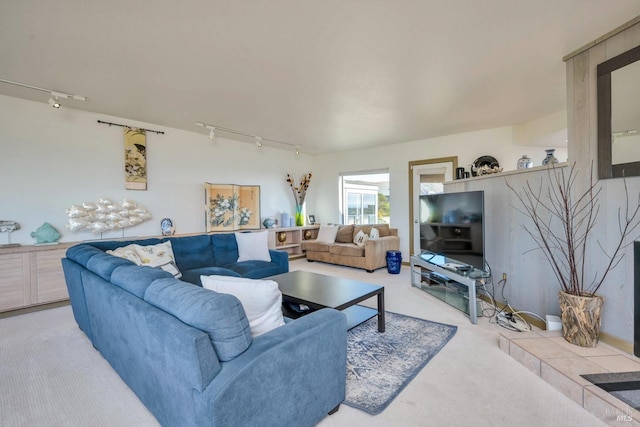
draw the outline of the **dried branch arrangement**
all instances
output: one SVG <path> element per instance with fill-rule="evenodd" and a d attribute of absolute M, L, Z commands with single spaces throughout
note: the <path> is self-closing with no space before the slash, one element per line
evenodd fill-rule
<path fill-rule="evenodd" d="M 296 205 L 302 205 L 306 197 L 306 194 L 311 181 L 312 175 L 311 173 L 307 173 L 301 178 L 299 186 L 295 185 L 294 179 L 291 174 L 287 174 L 286 180 L 289 184 L 291 188 L 294 198 Z"/>
<path fill-rule="evenodd" d="M 624 248 L 632 243 L 625 243 L 626 239 L 639 227 L 640 201 L 631 209 L 626 181 L 624 181 L 625 195 L 625 209 L 618 208 L 619 238 L 616 242 L 613 252 L 605 250 L 597 239 L 593 240 L 592 234 L 600 211 L 598 198 L 602 189 L 593 179 L 593 164 L 588 187 L 584 191 L 576 189 L 576 180 L 578 173 L 574 162 L 567 174 L 564 168 L 549 167 L 549 186 L 544 192 L 542 178 L 538 187 L 534 188 L 528 180 L 520 192 L 507 183 L 508 188 L 517 196 L 521 206 L 515 208 L 532 220 L 532 225 L 522 225 L 548 260 L 563 292 L 581 296 L 595 295 L 604 282 L 609 272 L 616 268 L 624 256 Z M 585 277 L 587 264 L 592 263 L 593 259 L 587 259 L 588 243 L 597 243 L 608 263 L 600 276 L 596 272 L 591 279 Z"/>

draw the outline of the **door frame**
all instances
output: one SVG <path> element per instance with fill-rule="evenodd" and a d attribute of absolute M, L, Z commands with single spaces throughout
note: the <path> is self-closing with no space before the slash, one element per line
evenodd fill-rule
<path fill-rule="evenodd" d="M 413 170 L 415 166 L 420 166 L 441 163 L 452 163 L 452 169 L 454 172 L 458 166 L 458 156 L 453 156 L 449 157 L 445 157 L 412 161 L 409 161 L 408 166 L 409 188 L 409 240 L 410 238 L 409 249 L 410 256 L 414 256 L 414 226 L 415 228 L 414 219 L 414 197 L 413 174 Z"/>

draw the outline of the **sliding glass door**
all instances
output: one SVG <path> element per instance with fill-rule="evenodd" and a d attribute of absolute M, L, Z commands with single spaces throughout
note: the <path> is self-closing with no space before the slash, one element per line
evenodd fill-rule
<path fill-rule="evenodd" d="M 377 201 L 377 190 L 373 190 L 349 188 L 345 188 L 345 195 L 347 207 L 346 211 L 345 224 L 377 224 L 377 219 L 378 204 Z"/>
<path fill-rule="evenodd" d="M 342 224 L 368 224 L 389 223 L 390 209 L 389 178 L 389 173 L 386 171 L 372 171 L 370 172 L 344 173 L 340 175 L 340 204 L 342 220 Z"/>

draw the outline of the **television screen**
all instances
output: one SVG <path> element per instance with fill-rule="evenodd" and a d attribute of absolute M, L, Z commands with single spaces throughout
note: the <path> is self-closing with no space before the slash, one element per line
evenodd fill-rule
<path fill-rule="evenodd" d="M 420 196 L 420 243 L 421 251 L 432 252 L 474 267 L 484 270 L 485 261 L 484 256 L 484 228 L 483 224 L 484 208 L 484 191 L 468 191 L 470 192 L 446 193 Z"/>

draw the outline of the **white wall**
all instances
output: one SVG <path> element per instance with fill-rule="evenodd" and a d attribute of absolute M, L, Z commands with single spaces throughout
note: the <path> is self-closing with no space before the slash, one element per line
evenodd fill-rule
<path fill-rule="evenodd" d="M 559 146 L 567 147 L 567 110 L 562 110 L 557 112 L 514 127 L 514 142 L 518 144 L 525 145 L 536 146 L 545 148 Z"/>
<path fill-rule="evenodd" d="M 409 243 L 410 236 L 409 217 L 409 161 L 454 156 L 458 156 L 458 166 L 469 170 L 469 166 L 474 160 L 483 155 L 490 155 L 496 158 L 505 170 L 515 170 L 518 158 L 525 154 L 532 158 L 535 165 L 540 165 L 546 153 L 543 148 L 513 144 L 513 127 L 508 127 L 465 133 L 362 150 L 335 153 L 319 156 L 314 159 L 314 172 L 318 180 L 310 195 L 314 202 L 308 206 L 308 211 L 317 215 L 318 221 L 340 223 L 338 175 L 347 172 L 388 169 L 390 174 L 391 226 L 399 229 L 400 247 L 403 254 L 403 260 L 408 261 L 410 252 Z M 556 156 L 562 160 L 566 160 L 566 147 L 544 147 L 557 149 Z"/>
<path fill-rule="evenodd" d="M 529 182 L 535 190 L 542 183 L 548 183 L 548 171 L 542 167 L 534 171 L 521 172 L 503 176 L 488 177 L 475 180 L 454 182 L 445 186 L 445 192 L 483 190 L 485 194 L 485 247 L 487 260 L 492 267 L 495 281 L 501 278 L 503 272 L 507 273 L 508 281 L 504 292 L 497 295 L 498 299 L 503 302 L 500 295 L 504 294 L 508 302 L 517 309 L 533 312 L 543 317 L 547 314 L 560 315 L 558 297 L 559 285 L 547 261 L 532 239 L 521 226 L 526 225 L 531 226 L 530 219 L 516 210 L 519 205 L 517 198 L 507 186 L 507 182 L 519 192 Z M 625 244 L 624 257 L 618 267 L 611 272 L 598 292 L 606 300 L 603 312 L 602 331 L 628 343 L 633 342 L 633 276 L 633 240 L 640 235 L 640 229 Z M 622 180 L 606 180 L 599 183 L 598 188 L 603 189 L 599 195 L 600 207 L 597 220 L 589 241 L 585 276 L 587 285 L 592 278 L 601 277 L 608 261 L 600 247 L 612 253 L 619 237 L 618 220 L 618 208 L 624 210 L 625 195 Z M 637 203 L 640 192 L 640 178 L 627 178 L 631 205 Z M 588 176 L 590 170 L 577 165 L 576 169 L 581 176 Z M 623 348 L 629 350 L 630 343 Z"/>
<path fill-rule="evenodd" d="M 0 95 L 0 220 L 16 220 L 22 227 L 10 236 L 13 243 L 32 244 L 36 241 L 29 234 L 45 222 L 49 222 L 63 234 L 61 241 L 76 241 L 101 238 L 89 232 L 70 232 L 65 227 L 67 220 L 65 210 L 72 205 L 105 197 L 117 201 L 128 198 L 147 208 L 152 216 L 151 220 L 124 230 L 124 237 L 159 235 L 159 221 L 164 217 L 172 217 L 178 234 L 204 232 L 204 182 L 261 185 L 261 217 L 278 216 L 282 209 L 294 212 L 294 200 L 285 178 L 289 171 L 299 176 L 311 169 L 311 158 L 306 155 L 220 138 L 210 141 L 206 133 L 194 125 L 194 132 L 186 131 L 65 108 L 56 111 L 45 104 Z M 147 132 L 148 191 L 124 190 L 123 128 L 98 124 L 97 119 L 164 131 L 164 136 Z M 104 232 L 103 238 L 123 237 L 123 230 Z M 7 234 L 0 235 L 0 244 L 7 242 Z"/>
<path fill-rule="evenodd" d="M 612 151 L 612 163 L 615 164 L 627 163 L 640 161 L 640 153 L 638 153 L 638 147 L 640 147 L 640 135 L 631 135 L 627 136 L 614 138 L 612 142 L 615 148 Z"/>
<path fill-rule="evenodd" d="M 507 273 L 507 283 L 503 292 L 500 287 L 496 287 L 495 297 L 501 302 L 507 302 L 516 309 L 533 312 L 543 317 L 547 314 L 559 315 L 558 291 L 559 286 L 551 269 L 542 252 L 536 249 L 536 244 L 522 227 L 523 223 L 530 226 L 529 219 L 515 208 L 521 209 L 518 199 L 508 187 L 507 183 L 521 193 L 528 182 L 536 191 L 541 184 L 549 181 L 548 169 L 539 167 L 533 170 L 515 172 L 501 176 L 488 176 L 474 180 L 454 182 L 445 186 L 445 191 L 451 192 L 483 190 L 485 197 L 485 257 L 491 268 L 495 285 L 502 279 L 502 273 Z"/>
<path fill-rule="evenodd" d="M 567 92 L 569 148 L 572 160 L 583 170 L 588 170 L 593 162 L 594 170 L 597 170 L 597 92 L 596 73 L 597 65 L 630 49 L 640 45 L 640 24 L 635 24 L 568 59 L 566 63 L 567 75 Z M 633 233 L 624 252 L 625 256 L 622 263 L 614 270 L 598 293 L 605 299 L 603 312 L 602 331 L 628 342 L 633 342 L 634 302 L 634 291 L 633 240 L 637 240 L 640 233 Z M 623 179 L 607 179 L 600 182 L 602 193 L 598 225 L 593 234 L 605 247 L 610 247 L 618 232 L 618 209 L 624 206 L 625 196 Z M 626 179 L 632 206 L 637 203 L 640 192 L 640 176 Z M 602 271 L 602 260 L 597 257 L 601 254 L 596 247 L 591 254 L 595 262 L 588 266 L 587 273 L 592 275 Z"/>

